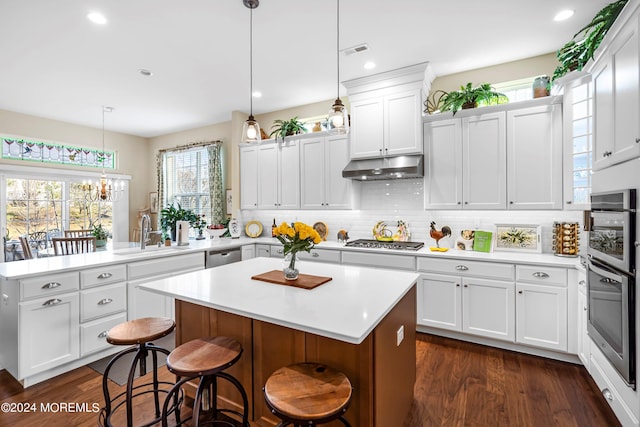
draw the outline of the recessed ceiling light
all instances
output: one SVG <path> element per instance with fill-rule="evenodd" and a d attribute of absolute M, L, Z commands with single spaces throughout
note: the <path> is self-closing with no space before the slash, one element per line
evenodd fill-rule
<path fill-rule="evenodd" d="M 374 69 L 376 66 L 377 65 L 373 62 L 369 61 L 364 64 L 364 68 L 370 70 L 370 69 Z"/>
<path fill-rule="evenodd" d="M 98 12 L 92 12 L 87 15 L 88 19 L 94 23 L 101 25 L 107 24 L 107 20 L 105 16 Z"/>
<path fill-rule="evenodd" d="M 150 70 L 146 69 L 139 69 L 138 71 L 140 75 L 147 77 L 149 77 L 153 75 L 153 74 Z"/>
<path fill-rule="evenodd" d="M 561 11 L 555 15 L 554 20 L 555 21 L 560 22 L 558 21 L 563 21 L 570 18 L 572 15 L 573 17 L 574 11 L 572 10 L 563 10 Z"/>
<path fill-rule="evenodd" d="M 254 91 L 252 94 L 252 95 L 254 98 L 258 98 L 262 97 L 262 93 L 258 91 Z"/>

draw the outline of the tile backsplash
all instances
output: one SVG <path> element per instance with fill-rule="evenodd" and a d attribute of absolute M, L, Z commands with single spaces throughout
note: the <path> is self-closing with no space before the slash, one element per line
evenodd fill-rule
<path fill-rule="evenodd" d="M 578 222 L 582 225 L 582 211 L 530 211 L 442 210 L 424 210 L 423 205 L 423 179 L 412 180 L 375 181 L 360 183 L 360 191 L 359 210 L 241 210 L 239 220 L 243 223 L 252 220 L 259 220 L 264 226 L 263 235 L 268 236 L 275 217 L 276 223 L 301 221 L 311 225 L 319 221 L 325 222 L 329 229 L 327 240 L 336 241 L 338 231 L 343 229 L 348 231 L 350 240 L 361 238 L 372 239 L 372 228 L 379 221 L 384 220 L 391 229 L 395 229 L 396 221 L 402 219 L 407 223 L 411 232 L 411 241 L 424 241 L 426 246 L 435 245 L 435 241 L 429 236 L 430 221 L 435 221 L 438 229 L 445 225 L 452 229 L 454 236 L 440 241 L 441 246 L 452 246 L 460 230 L 471 229 L 494 231 L 495 224 L 533 224 L 541 226 L 541 240 L 543 253 L 552 253 L 553 223 L 557 221 L 562 222 Z M 581 234 L 581 253 L 585 252 L 586 236 Z"/>

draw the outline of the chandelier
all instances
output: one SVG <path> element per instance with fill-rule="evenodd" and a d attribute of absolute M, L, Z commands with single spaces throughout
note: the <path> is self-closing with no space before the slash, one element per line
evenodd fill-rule
<path fill-rule="evenodd" d="M 114 107 L 102 106 L 102 152 L 95 155 L 99 156 L 98 162 L 99 160 L 102 164 L 102 172 L 99 180 L 94 183 L 90 181 L 83 181 L 82 188 L 86 200 L 93 202 L 114 202 L 120 199 L 124 192 L 124 182 L 114 182 L 106 177 L 105 170 L 105 165 L 106 159 L 104 138 L 105 136 L 105 112 L 112 112 Z"/>

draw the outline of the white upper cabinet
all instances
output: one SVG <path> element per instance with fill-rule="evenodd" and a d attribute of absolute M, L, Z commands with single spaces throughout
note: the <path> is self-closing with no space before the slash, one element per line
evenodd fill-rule
<path fill-rule="evenodd" d="M 505 112 L 496 112 L 462 118 L 463 168 L 463 204 L 465 209 L 504 209 L 506 205 L 506 137 Z"/>
<path fill-rule="evenodd" d="M 507 190 L 509 209 L 562 209 L 562 105 L 552 104 L 543 106 L 507 111 L 507 158 L 508 186 Z"/>
<path fill-rule="evenodd" d="M 295 139 L 287 139 L 283 142 L 267 143 L 258 146 L 258 209 L 296 209 L 300 207 L 300 182 L 299 141 Z"/>
<path fill-rule="evenodd" d="M 425 119 L 424 134 L 427 167 L 425 177 L 425 209 L 479 209 L 489 210 L 512 209 L 562 209 L 562 107 L 557 97 L 546 99 L 524 102 L 519 105 L 512 104 L 458 112 L 455 117 L 448 113 L 438 114 Z"/>
<path fill-rule="evenodd" d="M 402 69 L 344 82 L 348 92 L 351 115 L 351 158 L 370 158 L 423 153 L 422 127 L 422 89 L 427 84 L 424 77 L 428 75 L 428 85 L 432 78 L 428 64 L 424 63 Z"/>
<path fill-rule="evenodd" d="M 598 170 L 640 156 L 640 91 L 640 57 L 638 31 L 638 16 L 636 13 L 613 38 L 599 58 L 594 63 L 590 71 L 593 77 L 595 130 L 593 169 Z"/>
<path fill-rule="evenodd" d="M 301 189 L 301 209 L 349 209 L 352 205 L 351 201 L 352 197 L 351 192 L 352 181 L 342 177 L 342 171 L 349 160 L 349 138 L 345 135 L 322 136 L 300 139 Z"/>
<path fill-rule="evenodd" d="M 240 203 L 241 209 L 256 209 L 258 205 L 258 145 L 242 145 L 240 149 Z"/>

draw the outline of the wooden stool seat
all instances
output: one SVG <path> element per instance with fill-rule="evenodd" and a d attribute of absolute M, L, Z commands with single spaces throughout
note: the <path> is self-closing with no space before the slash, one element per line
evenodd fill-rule
<path fill-rule="evenodd" d="M 114 345 L 134 345 L 149 342 L 163 337 L 171 333 L 175 328 L 175 323 L 172 319 L 166 318 L 154 318 L 142 318 L 133 320 L 119 324 L 112 328 L 107 333 L 107 342 Z"/>
<path fill-rule="evenodd" d="M 249 405 L 247 395 L 242 385 L 236 378 L 224 371 L 236 363 L 241 358 L 243 351 L 242 345 L 234 339 L 222 336 L 206 338 L 198 338 L 182 344 L 173 350 L 167 357 L 167 369 L 176 375 L 177 381 L 166 397 L 161 418 L 163 427 L 168 427 L 167 419 L 169 403 L 176 400 L 178 394 L 185 383 L 199 377 L 199 381 L 193 402 L 192 416 L 184 420 L 180 421 L 177 413 L 178 426 L 190 420 L 194 427 L 201 426 L 201 414 L 203 399 L 210 399 L 210 419 L 202 423 L 233 426 L 237 424 L 218 417 L 222 414 L 234 414 L 241 418 L 241 426 L 249 427 Z M 232 409 L 218 408 L 218 379 L 223 379 L 235 387 L 242 397 L 243 402 L 242 413 Z"/>
<path fill-rule="evenodd" d="M 266 403 L 274 413 L 285 421 L 309 424 L 327 422 L 340 417 L 346 410 L 351 401 L 352 393 L 352 387 L 348 378 L 342 373 L 325 365 L 316 363 L 300 363 L 278 369 L 268 378 L 264 387 L 264 392 Z"/>
<path fill-rule="evenodd" d="M 170 371 L 178 376 L 183 377 L 205 376 L 217 373 L 231 366 L 237 362 L 241 356 L 243 350 L 241 344 L 237 341 L 228 337 L 218 336 L 216 337 L 195 339 L 181 345 L 172 351 L 167 360 L 167 366 Z"/>

